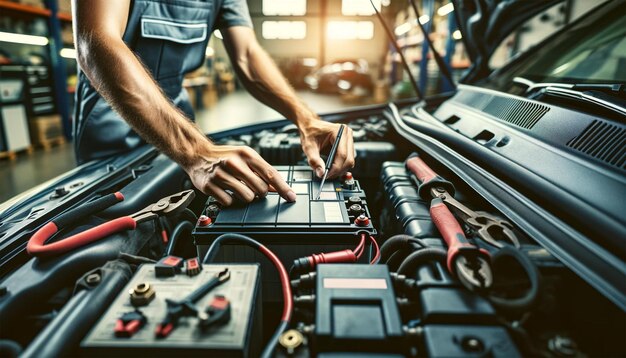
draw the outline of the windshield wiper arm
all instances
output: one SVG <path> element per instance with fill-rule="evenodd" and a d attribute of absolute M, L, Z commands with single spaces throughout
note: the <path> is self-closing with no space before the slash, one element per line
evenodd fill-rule
<path fill-rule="evenodd" d="M 538 90 L 550 87 L 570 89 L 578 91 L 599 91 L 606 92 L 617 95 L 622 95 L 626 94 L 626 84 L 619 83 L 615 84 L 605 83 L 570 83 L 548 82 L 534 82 L 522 77 L 513 77 L 513 82 L 527 87 L 526 94 L 528 95 Z"/>
<path fill-rule="evenodd" d="M 626 114 L 626 84 L 586 83 L 577 84 L 573 83 L 536 83 L 521 77 L 514 77 L 514 83 L 523 85 L 527 87 L 525 93 L 528 98 L 538 100 L 544 96 L 554 97 L 578 102 L 584 104 L 593 106 L 617 114 L 623 118 Z"/>

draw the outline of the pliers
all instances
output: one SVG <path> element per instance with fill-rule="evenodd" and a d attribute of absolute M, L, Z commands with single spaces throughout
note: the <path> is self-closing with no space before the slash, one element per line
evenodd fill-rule
<path fill-rule="evenodd" d="M 478 237 L 487 243 L 497 248 L 502 248 L 505 242 L 519 248 L 520 244 L 519 240 L 513 230 L 512 224 L 505 220 L 488 213 L 480 211 L 477 212 L 470 209 L 455 199 L 454 194 L 455 190 L 453 184 L 438 175 L 415 153 L 407 159 L 406 164 L 407 168 L 416 176 L 419 181 L 418 193 L 421 198 L 440 198 L 461 220 L 472 228 Z"/>
<path fill-rule="evenodd" d="M 58 255 L 88 244 L 118 232 L 135 229 L 139 223 L 155 219 L 160 216 L 167 216 L 176 214 L 182 211 L 188 206 L 195 196 L 195 192 L 191 190 L 187 190 L 165 197 L 141 210 L 128 216 L 120 217 L 53 243 L 45 244 L 46 241 L 61 229 L 83 218 L 94 214 L 124 200 L 124 196 L 119 192 L 112 193 L 67 212 L 56 218 L 42 227 L 32 236 L 27 245 L 27 251 L 30 255 L 38 257 L 49 257 Z"/>

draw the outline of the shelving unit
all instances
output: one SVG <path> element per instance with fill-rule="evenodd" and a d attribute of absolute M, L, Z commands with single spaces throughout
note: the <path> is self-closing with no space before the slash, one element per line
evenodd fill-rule
<path fill-rule="evenodd" d="M 4 14 L 11 13 L 24 16 L 42 17 L 47 20 L 47 36 L 50 42 L 46 45 L 49 58 L 49 64 L 53 82 L 56 110 L 61 117 L 64 131 L 64 135 L 67 139 L 71 139 L 71 123 L 69 106 L 70 102 L 70 91 L 68 90 L 66 64 L 67 59 L 61 57 L 60 52 L 64 43 L 61 36 L 61 26 L 62 22 L 72 22 L 72 17 L 70 12 L 59 11 L 58 0 L 43 0 L 44 7 L 40 7 L 32 5 L 0 0 L 0 9 Z"/>

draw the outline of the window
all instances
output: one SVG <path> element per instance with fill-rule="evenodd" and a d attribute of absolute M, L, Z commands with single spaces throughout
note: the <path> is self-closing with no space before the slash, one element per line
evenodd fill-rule
<path fill-rule="evenodd" d="M 342 0 L 342 15 L 347 16 L 370 16 L 376 13 L 373 7 L 369 0 Z M 382 0 L 373 0 L 374 5 L 375 5 L 377 10 L 381 11 L 381 4 Z"/>
<path fill-rule="evenodd" d="M 264 21 L 262 25 L 262 35 L 264 39 L 304 39 L 306 36 L 306 22 L 302 21 Z"/>
<path fill-rule="evenodd" d="M 327 28 L 327 35 L 330 39 L 343 40 L 351 40 L 355 39 L 368 40 L 373 38 L 374 34 L 374 23 L 371 21 L 329 21 Z"/>
<path fill-rule="evenodd" d="M 283 16 L 287 15 L 298 16 L 302 16 L 306 14 L 306 10 L 307 0 L 263 0 L 262 11 L 265 16 Z"/>

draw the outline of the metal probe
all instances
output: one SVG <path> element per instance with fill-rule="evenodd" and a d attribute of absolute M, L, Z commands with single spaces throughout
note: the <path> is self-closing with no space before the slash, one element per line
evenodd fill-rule
<path fill-rule="evenodd" d="M 335 140 L 332 146 L 328 157 L 326 162 L 324 174 L 318 191 L 318 194 L 315 200 L 319 200 L 321 196 L 322 188 L 327 178 L 327 176 L 334 160 L 334 159 L 338 145 L 341 139 L 344 128 L 344 125 L 341 125 Z"/>

